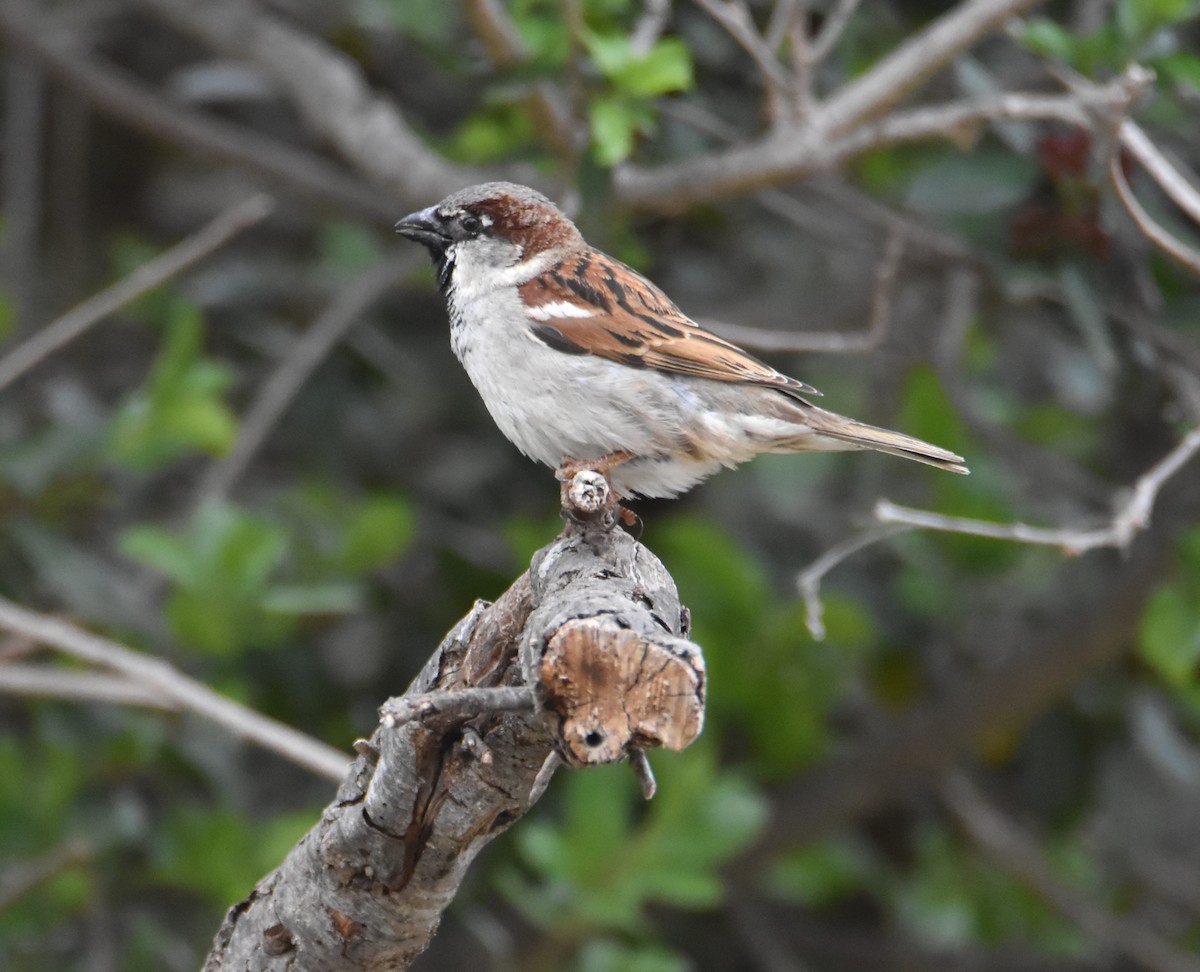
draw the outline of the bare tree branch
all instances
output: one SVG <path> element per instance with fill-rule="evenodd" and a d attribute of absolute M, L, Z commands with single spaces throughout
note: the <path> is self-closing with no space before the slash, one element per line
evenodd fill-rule
<path fill-rule="evenodd" d="M 966 0 L 921 31 L 913 35 L 859 79 L 847 85 L 811 111 L 803 124 L 775 129 L 764 138 L 683 161 L 654 166 L 623 165 L 614 172 L 614 186 L 619 199 L 630 207 L 674 212 L 698 201 L 709 201 L 804 177 L 839 163 L 871 146 L 888 143 L 855 137 L 857 127 L 884 112 L 944 67 L 954 56 L 1023 11 L 1035 5 L 1040 0 Z M 952 114 L 942 122 L 956 127 L 936 131 L 940 137 L 949 137 L 965 120 Z M 889 138 L 908 139 L 913 129 L 888 127 Z M 934 134 L 928 118 L 918 115 L 923 138 Z M 840 138 L 850 139 L 843 151 L 832 147 Z M 1053 105 L 1056 114 L 1062 113 L 1061 105 Z M 999 102 L 987 106 L 999 111 Z M 974 103 L 973 110 L 978 113 L 982 106 Z"/>
<path fill-rule="evenodd" d="M 892 296 L 904 249 L 903 235 L 894 232 L 889 238 L 877 267 L 867 327 L 862 331 L 849 333 L 840 331 L 783 331 L 725 323 L 707 319 L 701 323 L 736 343 L 761 351 L 782 352 L 865 353 L 875 349 L 885 337 L 890 323 Z"/>
<path fill-rule="evenodd" d="M 993 646 L 996 662 L 961 676 L 932 697 L 918 701 L 904 714 L 883 720 L 856 739 L 843 741 L 833 754 L 807 771 L 780 793 L 771 820 L 737 869 L 748 883 L 785 850 L 809 843 L 882 808 L 907 799 L 989 738 L 1027 724 L 1089 673 L 1106 664 L 1128 648 L 1130 632 L 1141 617 L 1145 600 L 1174 564 L 1173 547 L 1180 528 L 1193 522 L 1199 500 L 1194 481 L 1179 481 L 1181 487 L 1163 507 L 1142 542 L 1131 547 L 1128 557 L 1068 561 L 1055 581 L 1055 612 L 1026 622 L 1016 622 L 1002 604 L 943 635 L 952 640 L 972 637 L 980 631 L 1004 632 Z"/>
<path fill-rule="evenodd" d="M 792 78 L 758 32 L 749 10 L 742 0 L 693 0 L 696 4 L 712 17 L 749 55 L 759 70 L 766 90 L 768 107 L 772 120 L 778 122 L 787 118 L 791 114 L 786 109 L 788 96 L 792 86 Z"/>
<path fill-rule="evenodd" d="M 112 670 L 159 696 L 163 701 L 187 709 L 215 722 L 237 737 L 277 753 L 319 775 L 340 780 L 345 772 L 349 757 L 330 746 L 225 697 L 179 672 L 163 660 L 134 651 L 112 640 L 92 634 L 59 619 L 28 610 L 0 597 L 0 628 L 31 638 L 98 667 Z"/>
<path fill-rule="evenodd" d="M 180 710 L 178 704 L 124 676 L 76 671 L 44 665 L 11 664 L 0 664 L 0 692 L 17 695 L 78 701 L 93 701 L 148 708 L 171 712 Z"/>
<path fill-rule="evenodd" d="M 141 265 L 128 275 L 88 299 L 64 315 L 41 328 L 38 332 L 0 359 L 0 389 L 4 388 L 50 354 L 76 338 L 121 307 L 172 278 L 212 253 L 238 234 L 266 218 L 274 209 L 274 200 L 264 195 L 256 195 L 221 212 L 207 224 L 165 252 Z"/>
<path fill-rule="evenodd" d="M 865 530 L 855 536 L 846 539 L 827 550 L 796 576 L 796 587 L 805 604 L 806 628 L 815 640 L 823 640 L 826 634 L 823 618 L 823 604 L 820 597 L 821 582 L 826 574 L 844 560 L 860 550 L 893 536 L 907 528 L 903 526 L 877 526 Z"/>
<path fill-rule="evenodd" d="M 1200 225 L 1200 192 L 1193 174 L 1186 175 L 1173 165 L 1136 123 L 1126 118 L 1120 125 L 1119 132 L 1122 145 L 1143 167 L 1167 194 L 1189 217 L 1195 224 Z M 1143 67 L 1142 72 L 1147 74 L 1147 84 L 1150 79 L 1148 74 Z"/>
<path fill-rule="evenodd" d="M 810 56 L 814 66 L 824 60 L 831 54 L 860 5 L 861 0 L 836 0 L 832 9 L 826 18 L 820 30 L 815 36 L 811 45 Z"/>
<path fill-rule="evenodd" d="M 312 200 L 349 211 L 380 225 L 392 226 L 399 207 L 315 155 L 299 151 L 249 129 L 170 104 L 114 68 L 76 48 L 58 24 L 46 17 L 34 15 L 26 0 L 13 0 L 0 5 L 0 35 L 10 44 L 45 66 L 47 71 L 101 111 L 154 138 L 169 140 L 188 149 L 233 163 L 269 179 L 273 187 L 288 187 Z M 414 203 L 421 200 L 401 194 L 400 199 Z"/>
<path fill-rule="evenodd" d="M 80 838 L 72 838 L 37 859 L 10 867 L 0 874 L 0 910 L 4 909 L 66 870 L 87 863 L 94 854 L 87 843 Z"/>
<path fill-rule="evenodd" d="M 1109 161 L 1109 176 L 1118 196 L 1128 213 L 1144 236 L 1191 271 L 1200 273 L 1200 251 L 1188 245 L 1167 231 L 1151 217 L 1134 195 L 1124 175 L 1119 152 L 1113 151 Z"/>
<path fill-rule="evenodd" d="M 627 165 L 614 171 L 614 185 L 622 201 L 631 207 L 673 212 L 700 201 L 710 201 L 804 178 L 836 167 L 865 152 L 888 146 L 932 139 L 947 139 L 961 146 L 975 141 L 981 123 L 998 120 L 1031 119 L 1055 120 L 1081 127 L 1090 127 L 1095 117 L 1089 108 L 1107 103 L 1120 107 L 1128 103 L 1131 85 L 1141 85 L 1141 75 L 1128 73 L 1089 93 L 1087 103 L 1080 94 L 1049 95 L 1014 93 L 961 100 L 944 105 L 895 112 L 875 122 L 861 124 L 834 138 L 824 131 L 821 110 L 817 110 L 807 124 L 778 129 L 760 139 L 741 143 L 697 157 L 652 167 Z"/>
<path fill-rule="evenodd" d="M 288 92 L 312 130 L 331 140 L 342 155 L 379 185 L 388 188 L 398 199 L 438 199 L 464 185 L 484 181 L 495 174 L 454 164 L 429 148 L 413 130 L 394 103 L 372 91 L 355 63 L 346 55 L 254 5 L 224 0 L 196 4 L 190 0 L 137 0 L 140 6 L 227 56 L 247 58 L 268 71 Z"/>
<path fill-rule="evenodd" d="M 877 502 L 874 515 L 882 523 L 959 533 L 1001 540 L 1058 547 L 1071 556 L 1098 548 L 1109 547 L 1126 550 L 1137 534 L 1148 526 L 1157 496 L 1164 484 L 1200 451 L 1200 428 L 1195 428 L 1168 454 L 1137 480 L 1128 498 L 1120 504 L 1110 522 L 1098 528 L 1040 528 L 1021 523 L 998 523 L 943 515 L 897 505 L 885 499 Z"/>
<path fill-rule="evenodd" d="M 387 290 L 402 282 L 415 266 L 420 257 L 408 251 L 396 256 L 388 256 L 380 259 L 346 286 L 296 343 L 267 379 L 242 420 L 235 449 L 207 470 L 196 490 L 196 507 L 225 499 L 237 481 L 241 477 L 303 385 L 346 333 Z"/>
<path fill-rule="evenodd" d="M 1038 5 L 1042 0 L 964 0 L 923 29 L 911 35 L 863 75 L 832 95 L 823 105 L 819 123 L 827 137 L 842 134 L 868 119 L 879 116 L 922 85 L 961 52 L 983 37 L 1003 27 L 1009 20 Z"/>
<path fill-rule="evenodd" d="M 1054 908 L 1083 931 L 1093 945 L 1120 953 L 1151 972 L 1200 972 L 1200 960 L 1185 954 L 1149 928 L 1135 920 L 1113 912 L 1062 882 L 1054 873 L 1037 844 L 1002 814 L 963 773 L 950 773 L 940 788 L 943 801 L 966 832 L 996 865 L 1030 887 Z"/>
<path fill-rule="evenodd" d="M 464 11 L 490 62 L 498 69 L 511 70 L 527 63 L 530 55 L 506 10 L 500 0 L 462 0 Z M 562 92 L 546 81 L 535 83 L 527 101 L 539 136 L 543 138 L 558 157 L 573 165 L 586 145 L 587 135 L 575 122 Z"/>
<path fill-rule="evenodd" d="M 646 56 L 654 47 L 666 27 L 671 15 L 671 0 L 644 0 L 644 11 L 635 25 L 630 37 L 630 45 L 633 52 L 640 57 Z"/>

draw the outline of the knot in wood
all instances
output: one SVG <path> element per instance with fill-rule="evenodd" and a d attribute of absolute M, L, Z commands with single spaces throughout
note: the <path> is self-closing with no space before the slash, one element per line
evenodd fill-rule
<path fill-rule="evenodd" d="M 696 738 L 703 726 L 705 671 L 702 657 L 695 644 L 668 634 L 644 635 L 623 626 L 611 616 L 569 619 L 550 637 L 538 671 L 542 709 L 550 719 L 557 746 L 565 761 L 577 766 L 611 763 L 625 758 L 631 750 L 658 747 L 682 750 Z"/>
<path fill-rule="evenodd" d="M 570 506 L 571 511 L 584 516 L 593 516 L 606 507 L 612 492 L 607 480 L 600 473 L 596 473 L 589 469 L 581 469 L 566 485 L 566 501 Z"/>

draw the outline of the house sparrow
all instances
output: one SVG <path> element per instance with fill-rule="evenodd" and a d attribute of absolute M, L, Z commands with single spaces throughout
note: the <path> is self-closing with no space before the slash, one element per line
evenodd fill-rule
<path fill-rule="evenodd" d="M 497 182 L 469 187 L 399 221 L 397 231 L 429 249 L 450 315 L 452 346 L 501 431 L 526 455 L 559 471 L 560 478 L 586 468 L 602 473 L 621 496 L 666 497 L 680 494 L 723 467 L 733 467 L 761 453 L 875 449 L 959 473 L 968 472 L 959 455 L 912 437 L 857 422 L 812 405 L 815 388 L 779 372 L 691 321 L 662 291 L 628 266 L 589 246 L 573 223 L 544 195 L 521 185 Z"/>

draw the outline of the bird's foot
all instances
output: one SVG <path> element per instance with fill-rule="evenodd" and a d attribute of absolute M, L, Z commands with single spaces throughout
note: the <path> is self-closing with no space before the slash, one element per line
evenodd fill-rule
<path fill-rule="evenodd" d="M 588 460 L 578 460 L 570 458 L 564 458 L 560 466 L 556 471 L 556 476 L 560 482 L 568 482 L 574 479 L 578 473 L 583 472 L 597 473 L 605 479 L 611 481 L 611 473 L 617 467 L 634 458 L 634 454 L 624 450 L 618 450 L 597 458 Z"/>

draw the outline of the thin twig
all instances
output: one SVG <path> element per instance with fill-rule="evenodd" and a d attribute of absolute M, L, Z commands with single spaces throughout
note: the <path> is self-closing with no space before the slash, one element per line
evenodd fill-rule
<path fill-rule="evenodd" d="M 410 124 L 395 102 L 372 87 L 359 64 L 349 55 L 264 6 L 232 0 L 208 0 L 202 4 L 188 0 L 136 0 L 137 7 L 194 36 L 223 55 L 250 59 L 276 80 L 306 123 L 363 173 L 398 198 L 439 199 L 452 190 L 496 175 L 495 171 L 459 165 L 436 153 Z"/>
<path fill-rule="evenodd" d="M 1170 198 L 1185 212 L 1194 223 L 1200 224 L 1200 191 L 1195 174 L 1184 174 L 1176 164 L 1172 163 L 1138 125 L 1127 116 L 1134 103 L 1155 81 L 1155 73 L 1141 64 L 1134 63 L 1127 67 L 1120 77 L 1104 85 L 1099 85 L 1065 65 L 1055 65 L 1054 73 L 1088 108 L 1095 117 L 1096 128 L 1114 130 L 1121 144 L 1141 165 Z M 1106 91 L 1116 83 L 1124 90 L 1124 100 L 1114 100 Z"/>
<path fill-rule="evenodd" d="M 1042 528 L 1020 523 L 998 523 L 968 518 L 946 516 L 927 511 L 897 505 L 885 499 L 878 502 L 874 511 L 878 522 L 1061 548 L 1068 555 L 1077 555 L 1094 549 L 1108 547 L 1125 550 L 1137 534 L 1148 526 L 1155 501 L 1163 485 L 1200 450 L 1200 426 L 1187 434 L 1175 448 L 1136 481 L 1129 497 L 1119 506 L 1110 522 L 1103 526 L 1090 529 L 1068 528 Z"/>
<path fill-rule="evenodd" d="M 626 164 L 613 172 L 616 197 L 625 205 L 670 213 L 701 201 L 707 202 L 809 176 L 847 161 L 853 153 L 872 147 L 872 140 L 854 137 L 864 121 L 883 117 L 895 103 L 925 82 L 964 49 L 1040 0 L 966 0 L 915 34 L 858 79 L 847 84 L 821 103 L 805 124 L 773 129 L 764 137 L 675 162 L 652 166 Z M 895 139 L 952 137 L 965 123 L 953 110 L 948 120 L 954 129 L 929 131 L 930 116 L 909 113 L 923 123 L 919 133 L 885 126 L 883 133 Z M 1032 100 L 1037 96 L 1026 95 L 1032 105 L 1056 108 L 1054 118 L 1066 112 L 1062 105 Z M 973 110 L 989 107 L 995 110 L 1013 107 L 995 99 L 990 103 L 974 102 Z M 1091 124 L 1077 113 L 1073 123 Z M 717 0 L 702 0 L 713 7 Z"/>
<path fill-rule="evenodd" d="M 466 719 L 487 713 L 531 710 L 535 708 L 534 689 L 528 686 L 494 686 L 457 689 L 453 691 L 437 691 L 418 695 L 393 697 L 380 706 L 381 723 L 390 728 L 402 726 L 408 722 L 439 718 L 453 721 Z"/>
<path fill-rule="evenodd" d="M 796 576 L 796 587 L 804 602 L 806 628 L 814 639 L 819 641 L 825 639 L 826 631 L 823 620 L 823 604 L 820 596 L 821 584 L 825 575 L 844 560 L 860 550 L 905 531 L 910 527 L 897 525 L 876 525 L 831 547 Z"/>
<path fill-rule="evenodd" d="M 1196 224 L 1200 225 L 1200 189 L 1196 188 L 1194 176 L 1190 181 L 1177 167 L 1173 165 L 1135 122 L 1126 118 L 1120 126 L 1119 133 L 1122 144 L 1166 193 Z"/>
<path fill-rule="evenodd" d="M 811 43 L 810 56 L 814 67 L 828 57 L 839 41 L 858 8 L 862 0 L 838 0 Z"/>
<path fill-rule="evenodd" d="M 963 773 L 950 773 L 940 789 L 942 799 L 961 827 L 996 865 L 1030 887 L 1057 911 L 1083 931 L 1094 945 L 1120 953 L 1140 967 L 1157 972 L 1200 972 L 1200 960 L 1187 955 L 1151 929 L 1133 919 L 1111 911 L 1089 897 L 1066 884 L 1054 873 L 1038 845 L 999 811 Z"/>
<path fill-rule="evenodd" d="M 247 469 L 294 398 L 315 370 L 347 332 L 386 291 L 404 280 L 419 259 L 415 254 L 405 253 L 398 257 L 393 255 L 382 258 L 354 279 L 337 296 L 296 343 L 266 381 L 242 420 L 236 446 L 231 453 L 209 468 L 196 490 L 196 507 L 224 500 Z"/>
<path fill-rule="evenodd" d="M 671 0 L 644 0 L 644 12 L 635 25 L 630 37 L 630 48 L 637 57 L 645 57 L 654 46 L 665 29 L 671 13 Z"/>
<path fill-rule="evenodd" d="M 2 664 L 0 668 L 0 692 L 16 695 L 82 701 L 92 701 L 134 706 L 167 711 L 179 711 L 178 703 L 153 692 L 125 676 L 67 670 L 44 665 L 20 664 Z"/>
<path fill-rule="evenodd" d="M 694 0 L 694 2 L 719 23 L 753 60 L 763 79 L 774 120 L 783 120 L 778 116 L 784 93 L 791 89 L 791 77 L 756 29 L 749 11 L 744 4 L 735 0 Z"/>
<path fill-rule="evenodd" d="M 165 252 L 138 267 L 128 275 L 43 327 L 34 335 L 0 359 L 0 390 L 5 387 L 49 355 L 80 335 L 124 305 L 157 287 L 215 251 L 235 236 L 259 222 L 272 212 L 275 203 L 268 195 L 256 194 L 219 214 L 206 225 Z"/>
<path fill-rule="evenodd" d="M 396 206 L 388 197 L 312 152 L 296 149 L 251 129 L 172 104 L 121 71 L 79 49 L 53 19 L 35 14 L 29 3 L 8 1 L 0 4 L 0 34 L 8 44 L 40 62 L 57 81 L 64 84 L 98 110 L 155 139 L 167 140 L 193 151 L 230 162 L 267 179 L 273 188 L 291 189 L 306 198 L 350 212 L 377 225 L 391 227 L 396 219 Z M 420 201 L 414 192 L 411 202 Z"/>
<path fill-rule="evenodd" d="M 808 7 L 807 0 L 797 0 L 787 32 L 791 52 L 792 74 L 791 96 L 794 122 L 800 123 L 810 115 L 816 102 L 816 96 L 814 80 L 816 63 L 812 51 L 812 43 L 807 24 Z"/>
<path fill-rule="evenodd" d="M 865 353 L 877 348 L 887 333 L 891 318 L 892 295 L 904 248 L 904 236 L 896 230 L 888 239 L 884 253 L 877 266 L 867 329 L 851 333 L 836 331 L 805 332 L 801 331 L 783 331 L 704 320 L 704 325 L 737 343 L 760 351 L 782 352 Z"/>
<path fill-rule="evenodd" d="M 653 798 L 657 790 L 657 782 L 647 755 L 643 749 L 633 749 L 629 755 L 629 760 L 639 785 L 640 792 L 645 800 L 649 800 Z"/>
<path fill-rule="evenodd" d="M 0 597 L 0 628 L 35 639 L 93 665 L 117 672 L 171 702 L 211 720 L 238 737 L 272 751 L 321 776 L 340 781 L 350 765 L 347 755 L 320 741 L 225 697 L 181 673 L 163 660 L 137 652 L 112 640 L 95 635 L 59 619 L 28 610 Z"/>
<path fill-rule="evenodd" d="M 1128 213 L 1144 236 L 1166 253 L 1194 272 L 1200 273 L 1200 251 L 1190 246 L 1170 233 L 1153 219 L 1134 195 L 1124 175 L 1119 151 L 1112 151 L 1109 162 L 1109 176 L 1118 196 Z"/>
<path fill-rule="evenodd" d="M 772 51 L 777 51 L 781 48 L 798 13 L 798 7 L 802 0 L 776 0 L 766 29 L 763 34 L 764 42 L 767 48 Z"/>
<path fill-rule="evenodd" d="M 505 71 L 515 70 L 529 62 L 530 54 L 509 14 L 501 0 L 462 0 L 463 11 L 475 34 L 483 45 L 485 55 L 495 68 Z M 554 85 L 545 81 L 534 84 L 525 101 L 534 118 L 535 129 L 558 158 L 574 163 L 586 145 L 586 131 L 573 119 L 566 100 Z"/>
<path fill-rule="evenodd" d="M 556 750 L 551 750 L 545 759 L 536 776 L 530 791 L 529 801 L 531 805 L 537 802 L 544 794 L 556 770 L 565 763 Z"/>
<path fill-rule="evenodd" d="M 880 116 L 936 74 L 957 55 L 980 38 L 998 29 L 1015 16 L 1039 4 L 1043 0 L 966 0 L 953 7 L 923 29 L 911 35 L 858 79 L 848 83 L 824 103 L 821 122 L 824 131 L 832 135 L 844 133 L 869 118 Z"/>
<path fill-rule="evenodd" d="M 54 849 L 38 858 L 6 869 L 0 876 L 0 911 L 52 879 L 65 870 L 87 863 L 93 856 L 92 848 L 81 838 L 75 837 L 69 839 Z"/>

